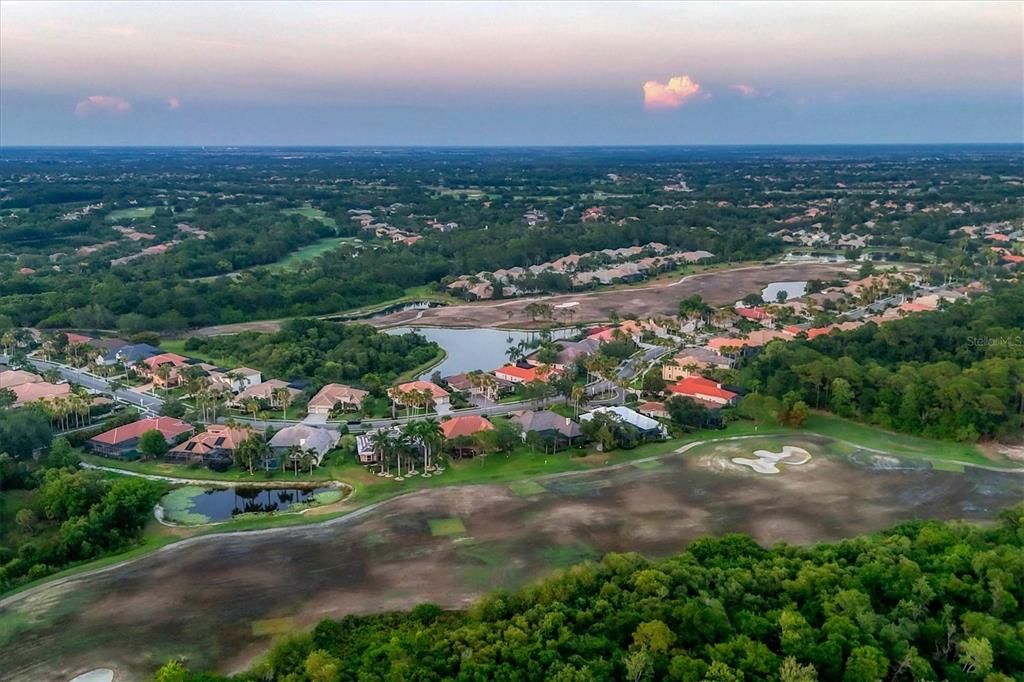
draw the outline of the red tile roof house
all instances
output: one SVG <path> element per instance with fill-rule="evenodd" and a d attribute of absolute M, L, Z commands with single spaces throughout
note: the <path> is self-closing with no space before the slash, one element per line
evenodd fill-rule
<path fill-rule="evenodd" d="M 246 439 L 254 432 L 247 427 L 231 427 L 220 424 L 209 424 L 204 432 L 195 435 L 172 448 L 164 457 L 169 461 L 194 462 L 201 462 L 205 463 L 231 461 L 233 457 L 233 453 L 240 443 Z"/>
<path fill-rule="evenodd" d="M 741 307 L 735 309 L 736 314 L 746 319 L 770 326 L 774 323 L 774 318 L 766 309 L 758 307 Z"/>
<path fill-rule="evenodd" d="M 450 395 L 448 391 L 430 381 L 418 380 L 404 383 L 387 390 L 388 395 L 396 405 L 411 407 L 424 407 L 408 399 L 406 395 L 412 393 L 419 393 L 426 392 L 430 394 L 435 410 L 439 413 L 447 413 L 450 409 Z"/>
<path fill-rule="evenodd" d="M 506 365 L 494 371 L 494 375 L 499 379 L 503 380 L 516 384 L 521 384 L 530 383 L 534 381 L 547 381 L 561 374 L 561 370 L 551 366 L 540 365 L 536 366 L 523 367 L 516 365 Z"/>
<path fill-rule="evenodd" d="M 172 353 L 162 353 L 144 359 L 142 362 L 143 367 L 142 372 L 152 380 L 155 385 L 163 385 L 164 381 L 157 373 L 159 368 L 163 366 L 167 366 L 172 370 L 167 378 L 167 386 L 174 386 L 181 382 L 181 378 L 179 372 L 181 368 L 187 365 L 188 358 Z"/>
<path fill-rule="evenodd" d="M 69 384 L 54 384 L 44 381 L 23 383 L 9 388 L 15 393 L 15 400 L 11 407 L 18 408 L 34 402 L 41 401 L 49 403 L 59 398 L 63 398 L 71 394 L 71 388 Z"/>
<path fill-rule="evenodd" d="M 738 394 L 724 389 L 721 384 L 702 377 L 691 376 L 683 379 L 675 384 L 669 386 L 666 390 L 672 394 L 687 397 L 705 403 L 712 403 L 717 406 L 734 405 L 738 400 Z"/>
<path fill-rule="evenodd" d="M 652 401 L 642 403 L 637 407 L 637 411 L 642 414 L 656 419 L 669 417 L 669 413 L 667 411 L 665 405 L 661 402 Z"/>
<path fill-rule="evenodd" d="M 447 442 L 471 437 L 481 432 L 494 430 L 493 424 L 481 416 L 471 415 L 452 417 L 440 423 L 440 427 Z M 459 458 L 468 455 L 472 456 L 480 452 L 480 447 L 474 443 L 454 443 L 452 454 Z"/>
<path fill-rule="evenodd" d="M 190 424 L 171 417 L 150 417 L 106 431 L 89 439 L 87 444 L 93 452 L 102 456 L 120 459 L 134 459 L 138 457 L 137 445 L 143 433 L 152 430 L 160 431 L 169 444 L 174 444 L 182 437 L 193 433 L 194 429 Z"/>
<path fill-rule="evenodd" d="M 328 415 L 335 409 L 343 411 L 355 411 L 360 409 L 363 401 L 369 393 L 365 391 L 341 384 L 332 383 L 324 385 L 309 401 L 307 407 L 307 414 Z"/>

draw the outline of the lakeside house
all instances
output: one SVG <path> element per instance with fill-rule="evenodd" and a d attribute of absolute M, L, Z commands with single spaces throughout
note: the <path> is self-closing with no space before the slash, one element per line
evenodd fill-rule
<path fill-rule="evenodd" d="M 462 437 L 468 437 L 484 431 L 489 431 L 494 429 L 493 424 L 485 418 L 477 415 L 465 415 L 454 417 L 441 422 L 440 427 L 444 437 L 447 441 Z"/>
<path fill-rule="evenodd" d="M 337 431 L 305 424 L 298 424 L 286 427 L 275 433 L 269 442 L 270 449 L 279 456 L 287 454 L 295 447 L 314 453 L 316 467 L 320 466 L 325 456 L 337 443 L 340 437 Z"/>
<path fill-rule="evenodd" d="M 443 382 L 453 391 L 467 394 L 471 396 L 480 396 L 495 402 L 500 396 L 510 393 L 514 390 L 514 384 L 503 379 L 499 379 L 492 374 L 480 372 L 469 372 L 443 377 Z"/>
<path fill-rule="evenodd" d="M 533 365 L 523 366 L 510 364 L 502 367 L 494 371 L 495 377 L 513 384 L 524 384 L 536 381 L 546 382 L 549 381 L 562 373 L 562 371 L 550 365 Z"/>
<path fill-rule="evenodd" d="M 590 356 L 598 351 L 602 343 L 600 339 L 587 337 L 579 341 L 557 341 L 556 346 L 558 350 L 553 361 L 549 365 L 559 370 L 565 370 L 575 365 L 577 361 Z M 526 358 L 527 362 L 534 365 L 546 364 L 537 360 L 538 350 Z"/>
<path fill-rule="evenodd" d="M 209 424 L 204 432 L 199 433 L 170 449 L 164 458 L 169 461 L 186 462 L 200 462 L 207 464 L 217 462 L 229 462 L 233 460 L 233 451 L 255 431 L 247 427 L 235 427 L 219 424 Z"/>
<path fill-rule="evenodd" d="M 181 437 L 194 433 L 194 427 L 187 423 L 171 417 L 149 417 L 104 432 L 90 438 L 87 442 L 88 447 L 96 454 L 117 459 L 136 459 L 139 454 L 137 448 L 141 436 L 148 431 L 155 430 L 161 433 L 169 444 L 175 444 Z"/>
<path fill-rule="evenodd" d="M 418 399 L 425 395 L 429 397 L 437 412 L 441 413 L 450 411 L 450 395 L 448 391 L 432 382 L 423 380 L 417 380 L 404 383 L 388 389 L 387 393 L 390 399 L 398 406 L 413 407 L 427 407 Z"/>
<path fill-rule="evenodd" d="M 369 395 L 368 391 L 357 389 L 343 384 L 331 383 L 322 387 L 310 400 L 307 406 L 307 414 L 328 415 L 337 408 L 342 411 L 354 411 L 359 410 L 365 398 Z"/>

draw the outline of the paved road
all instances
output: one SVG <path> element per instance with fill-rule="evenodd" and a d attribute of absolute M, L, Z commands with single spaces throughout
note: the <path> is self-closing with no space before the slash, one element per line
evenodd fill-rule
<path fill-rule="evenodd" d="M 89 389 L 112 393 L 116 399 L 141 408 L 144 412 L 157 413 L 162 403 L 162 399 L 158 396 L 129 389 L 122 389 L 115 392 L 110 392 L 110 385 L 107 379 L 83 370 L 33 357 L 29 360 L 39 369 L 43 371 L 54 369 L 67 381 L 81 385 Z"/>

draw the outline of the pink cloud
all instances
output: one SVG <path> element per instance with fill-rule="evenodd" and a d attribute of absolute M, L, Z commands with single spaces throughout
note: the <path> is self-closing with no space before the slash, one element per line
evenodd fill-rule
<path fill-rule="evenodd" d="M 666 84 L 655 81 L 647 81 L 643 86 L 645 108 L 677 108 L 700 92 L 701 86 L 686 75 L 672 77 Z"/>
<path fill-rule="evenodd" d="M 178 97 L 171 97 L 167 99 L 167 105 L 169 110 L 176 110 L 181 107 L 181 103 Z"/>
<path fill-rule="evenodd" d="M 126 113 L 132 111 L 132 106 L 130 102 L 123 98 L 115 96 L 103 95 L 92 95 L 78 102 L 75 108 L 75 114 L 79 116 L 87 116 L 93 113 L 99 112 L 120 113 Z"/>
<path fill-rule="evenodd" d="M 758 96 L 759 92 L 755 87 L 745 84 L 737 84 L 730 87 L 735 91 L 744 97 L 750 98 Z"/>

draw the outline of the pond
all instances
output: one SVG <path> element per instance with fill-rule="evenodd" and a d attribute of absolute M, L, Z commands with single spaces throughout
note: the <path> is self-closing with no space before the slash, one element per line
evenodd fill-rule
<path fill-rule="evenodd" d="M 509 347 L 522 341 L 532 341 L 538 338 L 539 332 L 514 331 L 486 328 L 471 328 L 459 329 L 424 327 L 397 327 L 384 330 L 389 334 L 401 334 L 416 332 L 437 343 L 445 350 L 447 356 L 441 364 L 424 373 L 423 378 L 427 378 L 435 372 L 445 376 L 462 373 L 477 369 L 487 371 L 495 369 L 507 363 L 508 359 L 506 352 Z M 575 331 L 571 329 L 560 329 L 552 331 L 552 337 L 556 339 L 570 337 Z"/>
<path fill-rule="evenodd" d="M 806 292 L 807 281 L 789 281 L 787 282 L 775 282 L 771 283 L 762 290 L 762 299 L 767 303 L 776 303 L 779 291 L 784 291 L 787 295 L 786 300 L 792 300 L 803 296 Z"/>
<path fill-rule="evenodd" d="M 175 489 L 165 495 L 160 502 L 165 520 L 174 523 L 189 525 L 225 521 L 244 513 L 263 513 L 284 511 L 296 505 L 327 504 L 341 499 L 343 493 L 336 487 L 266 487 L 244 486 L 225 488 L 206 488 L 195 486 L 184 486 Z"/>

